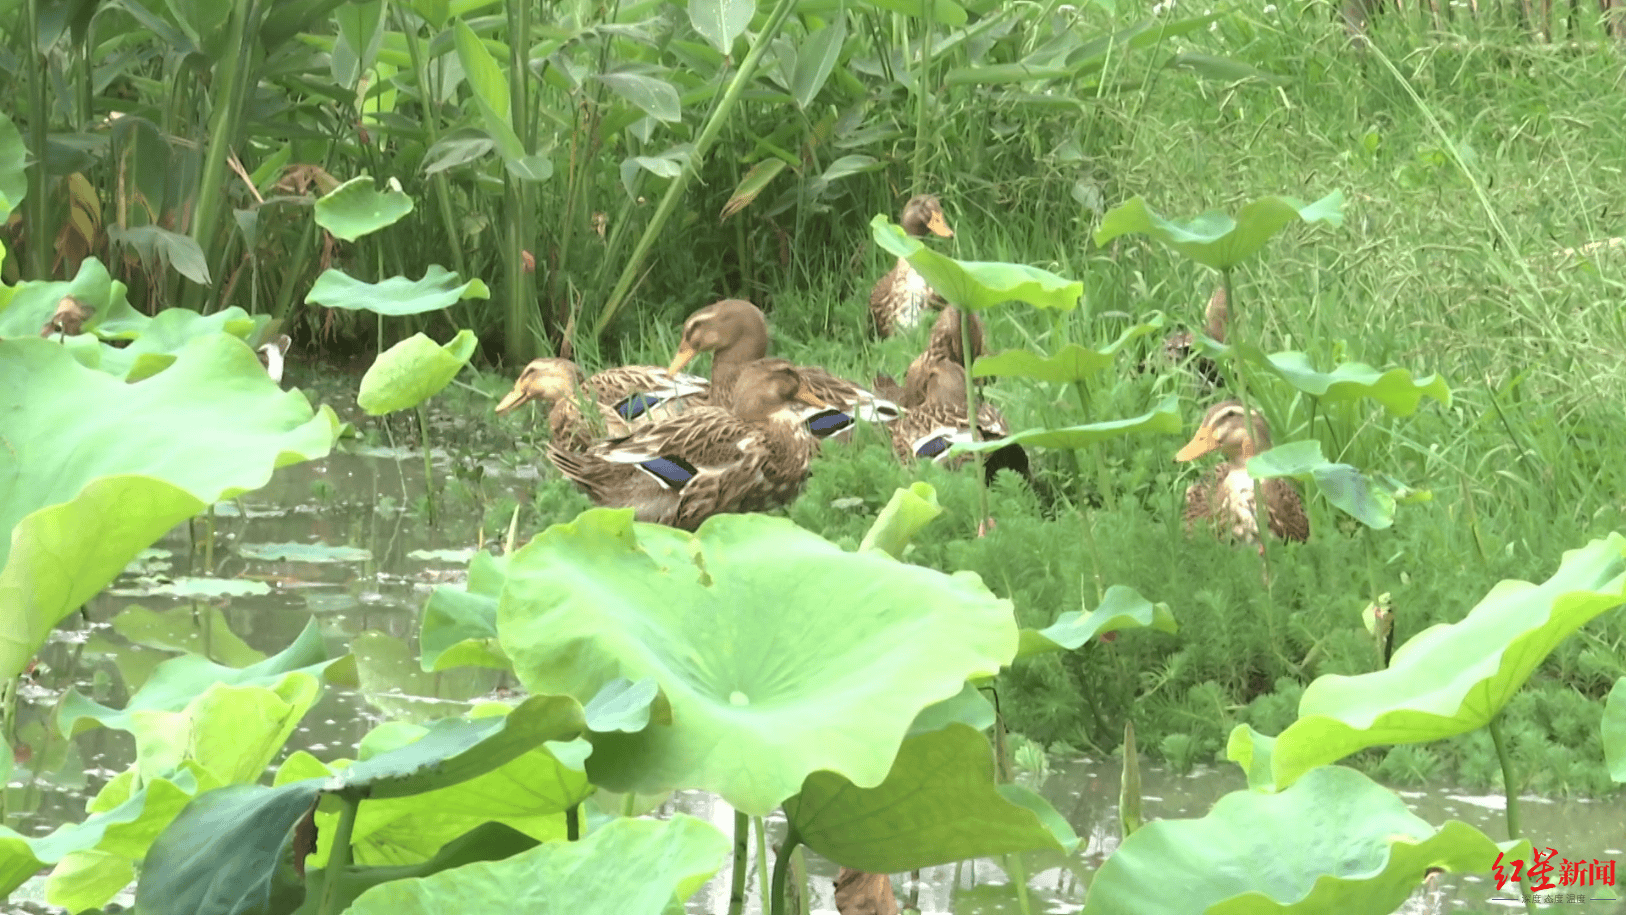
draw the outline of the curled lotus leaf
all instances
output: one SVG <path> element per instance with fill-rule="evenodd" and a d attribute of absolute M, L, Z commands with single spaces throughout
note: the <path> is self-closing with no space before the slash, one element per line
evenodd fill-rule
<path fill-rule="evenodd" d="M 321 274 L 307 295 L 306 302 L 327 307 L 371 312 L 388 316 L 401 316 L 448 308 L 464 298 L 489 298 L 489 289 L 480 279 L 459 282 L 458 275 L 432 263 L 420 280 L 411 280 L 403 276 L 395 276 L 376 283 L 370 283 L 350 277 L 338 269 L 328 269 Z"/>
<path fill-rule="evenodd" d="M 948 303 L 976 311 L 1014 300 L 1049 309 L 1072 310 L 1082 302 L 1083 284 L 1035 267 L 1020 264 L 960 261 L 938 253 L 911 236 L 883 214 L 872 219 L 872 235 L 879 246 L 897 256 L 905 258 Z"/>
<path fill-rule="evenodd" d="M 1096 636 L 1115 631 L 1132 628 L 1150 628 L 1170 633 L 1177 632 L 1178 626 L 1167 603 L 1152 603 L 1135 589 L 1122 585 L 1113 585 L 1107 589 L 1100 604 L 1092 611 L 1069 611 L 1062 614 L 1052 625 L 1040 630 L 1022 629 L 1019 657 L 1066 650 L 1075 650 Z"/>
<path fill-rule="evenodd" d="M 1415 376 L 1408 370 L 1399 367 L 1381 370 L 1360 362 L 1344 362 L 1325 372 L 1316 369 L 1310 357 L 1302 352 L 1290 351 L 1268 354 L 1249 344 L 1234 346 L 1218 343 L 1206 337 L 1198 337 L 1198 345 L 1209 354 L 1221 359 L 1237 351 L 1248 362 L 1265 369 L 1301 391 L 1325 402 L 1348 402 L 1364 399 L 1376 400 L 1393 416 L 1408 416 L 1415 413 L 1424 397 L 1430 398 L 1447 407 L 1452 403 L 1450 388 L 1438 375 Z"/>
<path fill-rule="evenodd" d="M 1025 430 L 997 440 L 969 443 L 964 442 L 955 444 L 950 454 L 978 451 L 995 451 L 1012 444 L 1051 448 L 1080 448 L 1123 435 L 1147 432 L 1168 434 L 1181 432 L 1182 426 L 1177 396 L 1168 395 L 1153 410 L 1140 416 L 1119 420 L 1113 420 L 1059 428 L 1040 428 Z"/>
<path fill-rule="evenodd" d="M 414 205 L 412 199 L 398 188 L 379 191 L 372 176 L 361 175 L 351 179 L 317 200 L 314 206 L 314 217 L 317 224 L 336 237 L 352 242 L 366 235 L 392 225 L 412 211 Z"/>
<path fill-rule="evenodd" d="M 1151 319 L 1128 328 L 1114 341 L 1102 347 L 1089 348 L 1070 342 L 1049 356 L 1022 349 L 1010 350 L 977 359 L 972 366 L 972 376 L 1024 377 L 1043 381 L 1069 383 L 1084 380 L 1113 365 L 1116 355 L 1132 340 L 1161 330 L 1165 325 L 1164 315 L 1158 314 Z"/>
<path fill-rule="evenodd" d="M 420 332 L 402 341 L 377 357 L 362 379 L 357 398 L 358 404 L 369 413 L 376 416 L 416 406 L 439 392 L 466 366 L 478 343 L 471 330 L 463 329 L 443 347 Z"/>
<path fill-rule="evenodd" d="M 1187 219 L 1169 219 L 1153 211 L 1142 198 L 1137 196 L 1108 212 L 1094 235 L 1095 244 L 1101 245 L 1126 234 L 1149 235 L 1194 261 L 1220 271 L 1231 270 L 1259 251 L 1278 232 L 1294 221 L 1342 225 L 1342 191 L 1336 191 L 1313 203 L 1307 204 L 1290 197 L 1270 196 L 1246 204 L 1235 217 L 1221 212 L 1209 212 Z"/>

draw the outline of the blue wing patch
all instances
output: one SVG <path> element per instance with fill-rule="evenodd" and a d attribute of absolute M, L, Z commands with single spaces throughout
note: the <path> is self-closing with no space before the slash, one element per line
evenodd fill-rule
<path fill-rule="evenodd" d="M 951 445 L 946 436 L 939 435 L 922 442 L 916 447 L 915 452 L 917 457 L 935 460 L 946 452 Z"/>
<path fill-rule="evenodd" d="M 696 468 L 688 462 L 676 457 L 659 457 L 646 461 L 640 462 L 636 466 L 653 477 L 664 487 L 671 490 L 679 490 L 698 474 Z"/>
<path fill-rule="evenodd" d="M 854 419 L 849 415 L 839 410 L 829 409 L 814 414 L 808 418 L 806 423 L 809 429 L 814 436 L 821 439 L 830 437 L 852 427 L 855 423 Z"/>
<path fill-rule="evenodd" d="M 665 398 L 658 395 L 644 392 L 634 394 L 619 402 L 615 407 L 616 411 L 624 420 L 631 421 L 639 418 L 664 402 Z"/>

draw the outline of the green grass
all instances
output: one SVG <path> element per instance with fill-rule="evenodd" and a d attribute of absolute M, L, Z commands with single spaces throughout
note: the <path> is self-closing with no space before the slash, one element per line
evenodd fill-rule
<path fill-rule="evenodd" d="M 1014 604 L 1023 626 L 1045 626 L 1061 612 L 1093 606 L 1105 585 L 1126 584 L 1175 609 L 1180 634 L 1141 633 L 1020 664 L 1002 683 L 1010 725 L 1041 743 L 1110 752 L 1132 717 L 1143 749 L 1179 765 L 1215 759 L 1235 723 L 1275 733 L 1292 720 L 1302 686 L 1320 674 L 1371 671 L 1378 662 L 1358 613 L 1378 593 L 1392 593 L 1400 642 L 1430 625 L 1457 620 L 1500 579 L 1545 579 L 1564 551 L 1621 526 L 1626 490 L 1625 250 L 1578 262 L 1555 252 L 1626 232 L 1619 150 L 1626 147 L 1626 72 L 1619 50 L 1600 45 L 1578 53 L 1526 43 L 1492 28 L 1434 39 L 1378 17 L 1371 52 L 1352 52 L 1329 7 L 1315 3 L 1233 14 L 1185 45 L 1278 74 L 1278 81 L 1223 84 L 1126 65 L 1108 77 L 1131 87 L 1076 118 L 983 107 L 971 96 L 943 99 L 925 164 L 958 233 L 943 249 L 963 259 L 1023 261 L 1083 279 L 1088 297 L 1080 313 L 1056 317 L 1013 306 L 989 315 L 991 347 L 1111 340 L 1122 322 L 1105 313 L 1163 311 L 1195 324 L 1215 278 L 1156 245 L 1132 239 L 1098 250 L 1088 240 L 1101 210 L 1138 193 L 1167 215 L 1193 214 L 1280 192 L 1311 200 L 1338 189 L 1349 197 L 1342 230 L 1289 230 L 1237 274 L 1233 321 L 1240 335 L 1271 350 L 1304 349 L 1325 368 L 1347 359 L 1444 375 L 1456 402 L 1397 419 L 1365 406 L 1316 414 L 1312 403 L 1264 377 L 1249 381 L 1281 441 L 1317 436 L 1331 456 L 1431 491 L 1433 501 L 1402 507 L 1392 530 L 1364 530 L 1321 500 L 1311 499 L 1312 542 L 1272 549 L 1273 585 L 1264 589 L 1255 553 L 1179 530 L 1184 487 L 1202 470 L 1172 463 L 1182 439 L 1138 436 L 1081 453 L 1036 454 L 1042 495 L 1004 479 L 992 495 L 998 531 L 976 538 L 974 475 L 921 470 L 949 510 L 922 535 L 908 559 L 943 569 L 971 569 Z M 889 260 L 866 241 L 869 216 L 897 208 L 897 171 L 854 188 L 830 207 L 796 216 L 790 260 L 759 222 L 742 234 L 703 215 L 688 222 L 698 260 L 661 301 L 647 295 L 620 319 L 613 339 L 581 357 L 588 364 L 667 361 L 683 314 L 719 296 L 745 294 L 770 311 L 774 353 L 866 380 L 878 369 L 901 374 L 921 339 L 869 340 L 866 294 Z M 1517 765 L 1538 792 L 1607 792 L 1597 735 L 1602 695 L 1626 669 L 1626 622 L 1616 610 L 1561 645 L 1507 711 Z M 1206 405 L 1182 375 L 1137 374 L 1132 353 L 1088 388 L 1086 416 L 1071 389 L 1006 380 L 986 389 L 1017 428 L 1133 416 L 1170 390 L 1182 394 L 1189 429 Z M 826 449 L 790 518 L 852 546 L 895 488 L 913 478 L 880 442 Z M 1356 761 L 1393 783 L 1446 778 L 1485 787 L 1501 778 L 1484 733 L 1438 744 L 1367 753 Z M 577 495 L 549 482 L 525 522 L 533 531 L 580 508 Z M 697 190 L 696 214 L 716 213 L 726 183 Z M 741 250 L 757 259 L 746 268 L 728 259 Z"/>

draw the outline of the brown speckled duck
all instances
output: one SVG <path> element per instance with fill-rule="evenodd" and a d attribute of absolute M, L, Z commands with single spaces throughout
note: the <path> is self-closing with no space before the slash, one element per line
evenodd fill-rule
<path fill-rule="evenodd" d="M 870 298 L 870 309 L 878 336 L 888 337 L 900 329 L 917 326 L 928 309 L 942 307 L 944 300 L 934 292 L 924 278 L 901 256 L 894 267 L 874 286 Z M 922 194 L 909 199 L 904 208 L 900 224 L 909 235 L 922 238 L 929 233 L 944 238 L 953 236 L 938 198 L 929 194 Z"/>
<path fill-rule="evenodd" d="M 1167 335 L 1164 342 L 1165 357 L 1175 365 L 1183 364 L 1190 358 L 1194 370 L 1205 390 L 1211 391 L 1223 384 L 1223 378 L 1217 366 L 1211 359 L 1196 352 L 1194 334 L 1187 329 Z M 1203 333 L 1220 343 L 1225 342 L 1229 316 L 1228 301 L 1224 287 L 1220 286 L 1215 289 L 1204 311 L 1205 324 Z"/>
<path fill-rule="evenodd" d="M 78 335 L 83 332 L 83 325 L 94 313 L 94 309 L 86 303 L 72 295 L 65 295 L 59 302 L 53 314 L 43 325 L 40 332 L 41 338 L 57 335 L 61 338 Z"/>
<path fill-rule="evenodd" d="M 630 435 L 574 452 L 550 444 L 547 455 L 561 473 L 582 488 L 597 505 L 635 508 L 637 519 L 692 530 L 713 514 L 764 510 L 793 500 L 805 483 L 816 442 L 795 405 L 824 406 L 804 387 L 799 371 L 787 361 L 766 359 L 739 367 L 735 375 L 731 409 L 701 405 L 673 418 L 636 428 Z"/>
<path fill-rule="evenodd" d="M 505 414 L 532 400 L 551 404 L 548 420 L 553 443 L 567 451 L 579 451 L 595 440 L 628 436 L 638 425 L 670 419 L 693 406 L 705 402 L 711 386 L 707 380 L 694 375 L 669 373 L 660 367 L 635 365 L 610 368 L 583 380 L 581 369 L 571 361 L 558 358 L 539 358 L 530 362 L 496 408 L 497 414 Z"/>
<path fill-rule="evenodd" d="M 929 460 L 958 468 L 971 458 L 965 454 L 949 457 L 947 452 L 955 443 L 998 439 L 1010 434 L 1006 420 L 997 408 L 985 401 L 977 406 L 977 435 L 973 437 L 967 411 L 967 387 L 965 370 L 957 363 L 946 359 L 930 362 L 924 382 L 924 400 L 892 425 L 893 448 L 900 460 L 906 463 Z M 991 481 L 999 469 L 1010 469 L 1028 478 L 1030 470 L 1026 452 L 1019 444 L 1009 444 L 985 456 L 985 476 Z"/>
<path fill-rule="evenodd" d="M 1202 481 L 1187 487 L 1184 521 L 1188 533 L 1198 523 L 1211 524 L 1218 532 L 1259 545 L 1260 541 L 1257 514 L 1257 491 L 1263 490 L 1267 512 L 1266 522 L 1270 532 L 1278 538 L 1305 542 L 1309 536 L 1309 523 L 1299 494 L 1291 482 L 1280 477 L 1256 481 L 1245 471 L 1246 460 L 1272 447 L 1264 419 L 1254 410 L 1250 423 L 1240 401 L 1228 400 L 1208 409 L 1194 437 L 1175 455 L 1175 461 L 1188 462 L 1218 449 L 1226 459 Z"/>
<path fill-rule="evenodd" d="M 765 317 L 753 303 L 742 299 L 724 299 L 697 310 L 686 320 L 678 350 L 666 371 L 675 374 L 701 352 L 712 352 L 711 388 L 715 392 L 730 392 L 742 367 L 767 355 L 768 337 Z M 802 416 L 814 436 L 820 439 L 849 436 L 855 416 L 868 422 L 890 423 L 903 413 L 901 406 L 816 366 L 796 366 L 804 389 L 827 407 L 801 409 Z"/>
<path fill-rule="evenodd" d="M 945 308 L 934 323 L 926 348 L 911 364 L 904 378 L 901 403 L 905 409 L 911 409 L 925 402 L 927 395 L 927 383 L 937 363 L 948 362 L 968 368 L 983 352 L 984 331 L 982 321 L 974 314 L 969 315 L 971 347 L 967 360 L 962 333 L 960 309 L 951 306 Z"/>

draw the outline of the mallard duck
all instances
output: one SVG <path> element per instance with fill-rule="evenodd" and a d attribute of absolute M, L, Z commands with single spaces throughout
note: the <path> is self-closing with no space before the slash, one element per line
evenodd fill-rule
<path fill-rule="evenodd" d="M 731 391 L 743 366 L 766 356 L 768 337 L 765 316 L 752 302 L 740 299 L 724 299 L 695 311 L 685 322 L 679 348 L 666 371 L 675 374 L 702 352 L 713 353 L 711 376 L 712 402 L 717 403 Z M 801 409 L 801 414 L 813 435 L 820 439 L 849 435 L 855 416 L 868 422 L 890 423 L 904 412 L 897 404 L 815 366 L 795 366 L 804 388 L 826 407 Z"/>
<path fill-rule="evenodd" d="M 1195 352 L 1195 336 L 1190 330 L 1183 330 L 1171 334 L 1164 339 L 1164 351 L 1166 358 L 1175 365 L 1183 364 L 1188 358 L 1192 360 L 1192 366 L 1205 390 L 1214 390 L 1223 384 L 1223 379 L 1217 365 L 1208 357 Z M 1205 324 L 1204 333 L 1217 342 L 1225 342 L 1229 314 L 1227 297 L 1224 286 L 1215 289 L 1204 311 Z"/>
<path fill-rule="evenodd" d="M 1187 487 L 1184 523 L 1188 532 L 1199 522 L 1208 523 L 1238 539 L 1260 544 L 1259 527 L 1256 515 L 1256 490 L 1262 488 L 1265 496 L 1268 530 L 1279 538 L 1306 542 L 1309 536 L 1309 523 L 1299 494 L 1291 482 L 1280 477 L 1256 482 L 1245 470 L 1245 461 L 1271 447 L 1269 432 L 1263 417 L 1253 410 L 1251 424 L 1240 401 L 1230 400 L 1212 406 L 1205 414 L 1194 437 L 1174 456 L 1176 461 L 1187 462 L 1219 449 L 1225 459 L 1205 480 Z"/>
<path fill-rule="evenodd" d="M 83 332 L 83 325 L 94 313 L 94 309 L 86 303 L 72 295 L 66 295 L 59 302 L 52 316 L 43 325 L 40 332 L 41 338 L 59 334 L 59 339 L 68 336 L 75 336 Z"/>
<path fill-rule="evenodd" d="M 934 292 L 926 281 L 905 259 L 900 257 L 894 267 L 874 286 L 870 298 L 870 310 L 878 335 L 884 337 L 890 336 L 899 329 L 916 326 L 926 310 L 943 306 L 944 300 Z M 909 235 L 922 238 L 929 233 L 945 238 L 953 236 L 938 198 L 928 193 L 911 197 L 904 207 L 900 224 Z"/>
<path fill-rule="evenodd" d="M 901 402 L 905 409 L 911 409 L 925 402 L 927 394 L 927 384 L 937 362 L 949 362 L 969 368 L 970 364 L 982 355 L 984 335 L 982 320 L 974 314 L 970 314 L 971 351 L 967 359 L 962 333 L 960 308 L 946 307 L 934 323 L 926 348 L 911 364 L 905 376 Z"/>
<path fill-rule="evenodd" d="M 955 443 L 999 439 L 1009 434 L 1008 425 L 998 409 L 986 401 L 978 404 L 977 435 L 973 436 L 967 417 L 967 385 L 964 367 L 950 360 L 938 360 L 929 364 L 929 372 L 924 381 L 925 394 L 923 402 L 892 424 L 893 448 L 904 463 L 925 459 L 957 468 L 971 458 L 966 453 L 949 458 L 948 451 Z M 1026 477 L 1031 477 L 1026 451 L 1018 444 L 1009 444 L 988 454 L 984 460 L 986 478 L 991 482 L 999 469 L 1012 470 Z"/>
<path fill-rule="evenodd" d="M 568 359 L 541 358 L 531 361 L 494 410 L 501 416 L 532 400 L 551 404 L 548 420 L 552 441 L 566 451 L 579 451 L 597 439 L 625 437 L 639 425 L 673 418 L 689 408 L 705 402 L 711 386 L 707 380 L 693 375 L 669 373 L 660 367 L 635 365 L 609 368 L 583 380 L 581 369 Z"/>
<path fill-rule="evenodd" d="M 283 376 L 285 357 L 291 346 L 291 338 L 285 334 L 281 334 L 262 345 L 256 352 L 262 365 L 270 378 L 274 383 L 281 384 Z"/>
<path fill-rule="evenodd" d="M 628 436 L 573 452 L 549 443 L 548 456 L 557 469 L 586 492 L 599 505 L 635 508 L 637 519 L 692 530 L 713 514 L 764 510 L 793 500 L 804 484 L 816 442 L 793 405 L 825 406 L 803 386 L 799 371 L 787 361 L 763 359 L 740 368 L 736 375 L 731 409 L 701 405 L 673 418 L 639 427 Z"/>

